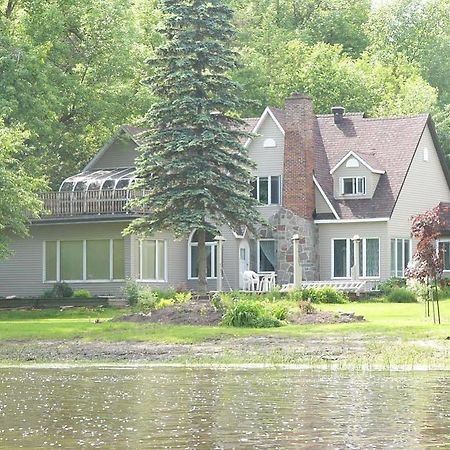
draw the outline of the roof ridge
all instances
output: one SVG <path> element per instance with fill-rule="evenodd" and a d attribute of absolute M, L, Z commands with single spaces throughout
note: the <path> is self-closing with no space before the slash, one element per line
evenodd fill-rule
<path fill-rule="evenodd" d="M 408 115 L 393 117 L 378 117 L 364 118 L 364 120 L 369 121 L 373 121 L 382 120 L 386 121 L 387 120 L 405 120 L 410 119 L 427 118 L 429 117 L 429 113 L 421 113 L 423 114 L 412 115 Z"/>
<path fill-rule="evenodd" d="M 345 112 L 343 117 L 348 116 L 364 116 L 365 113 L 363 112 Z M 334 114 L 330 113 L 325 113 L 327 114 L 316 114 L 317 119 L 318 118 L 321 118 L 334 117 Z"/>

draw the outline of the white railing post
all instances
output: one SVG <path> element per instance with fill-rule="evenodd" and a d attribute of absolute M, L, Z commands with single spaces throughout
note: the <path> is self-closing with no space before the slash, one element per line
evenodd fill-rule
<path fill-rule="evenodd" d="M 352 239 L 354 245 L 353 247 L 354 255 L 353 253 L 354 264 L 352 268 L 351 269 L 351 276 L 352 280 L 357 280 L 359 279 L 360 267 L 360 261 L 359 257 L 360 253 L 360 249 L 361 239 L 359 235 L 354 235 Z"/>
<path fill-rule="evenodd" d="M 217 242 L 217 265 L 216 269 L 217 283 L 216 290 L 219 292 L 223 291 L 222 290 L 223 268 L 223 244 L 225 240 L 224 236 L 218 235 L 213 239 Z"/>
<path fill-rule="evenodd" d="M 294 234 L 291 239 L 293 244 L 293 283 L 295 287 L 301 287 L 302 283 L 302 270 L 299 255 L 299 240 L 300 238 L 298 234 Z"/>

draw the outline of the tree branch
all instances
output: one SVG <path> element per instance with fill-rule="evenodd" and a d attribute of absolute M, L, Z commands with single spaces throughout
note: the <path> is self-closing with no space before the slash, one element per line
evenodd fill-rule
<path fill-rule="evenodd" d="M 14 9 L 17 4 L 18 0 L 8 0 L 4 14 L 6 18 L 10 19 L 13 13 Z"/>

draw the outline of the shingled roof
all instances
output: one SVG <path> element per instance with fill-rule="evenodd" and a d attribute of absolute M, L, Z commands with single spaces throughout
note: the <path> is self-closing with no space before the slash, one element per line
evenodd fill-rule
<path fill-rule="evenodd" d="M 340 218 L 345 220 L 350 219 L 387 218 L 391 216 L 421 137 L 428 124 L 439 154 L 444 171 L 449 181 L 445 159 L 439 147 L 431 118 L 426 114 L 410 117 L 386 118 L 365 118 L 363 113 L 346 113 L 341 123 L 335 124 L 333 114 L 316 115 L 315 138 L 315 177 Z M 354 152 L 373 168 L 385 171 L 381 176 L 373 197 L 369 199 L 335 199 L 333 195 L 333 180 L 330 170 L 336 166 L 350 151 Z M 270 108 L 281 125 L 285 124 L 285 111 L 275 108 Z"/>
<path fill-rule="evenodd" d="M 387 118 L 365 118 L 362 112 L 346 113 L 341 123 L 335 124 L 333 114 L 317 115 L 315 126 L 315 177 L 340 218 L 344 220 L 351 219 L 386 218 L 391 216 L 421 137 L 428 124 L 445 173 L 450 186 L 449 177 L 445 159 L 439 146 L 430 115 L 425 114 L 409 117 Z M 333 195 L 333 180 L 330 170 L 338 164 L 351 150 L 375 169 L 386 171 L 381 176 L 372 199 L 335 199 Z M 285 111 L 277 108 L 269 108 L 282 128 L 285 124 Z M 139 135 L 146 129 L 127 126 L 122 127 L 139 143 Z M 252 132 L 260 118 L 247 118 L 244 125 L 245 132 Z"/>
<path fill-rule="evenodd" d="M 345 116 L 343 120 L 339 125 L 334 123 L 333 117 L 318 117 L 316 130 L 315 169 L 316 178 L 341 219 L 384 218 L 390 217 L 392 213 L 417 147 L 428 120 L 428 115 L 385 119 L 366 119 L 362 115 Z M 371 199 L 364 199 L 338 200 L 333 197 L 333 181 L 330 171 L 349 151 L 353 151 L 369 163 L 377 168 L 386 171 L 380 177 L 375 193 Z"/>

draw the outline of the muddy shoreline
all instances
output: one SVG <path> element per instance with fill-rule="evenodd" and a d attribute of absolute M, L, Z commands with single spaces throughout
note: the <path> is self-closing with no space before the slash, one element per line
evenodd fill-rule
<path fill-rule="evenodd" d="M 211 364 L 256 363 L 279 364 L 305 364 L 310 366 L 327 365 L 346 367 L 354 367 L 376 365 L 388 368 L 390 364 L 401 364 L 413 367 L 419 365 L 448 370 L 450 366 L 450 341 L 421 341 L 405 343 L 393 339 L 374 342 L 366 338 L 345 338 L 338 336 L 322 338 L 301 338 L 264 336 L 256 337 L 213 339 L 194 344 L 167 344 L 147 342 L 88 342 L 80 340 L 62 341 L 3 341 L 0 346 L 0 363 L 40 363 L 51 362 L 108 363 Z"/>

